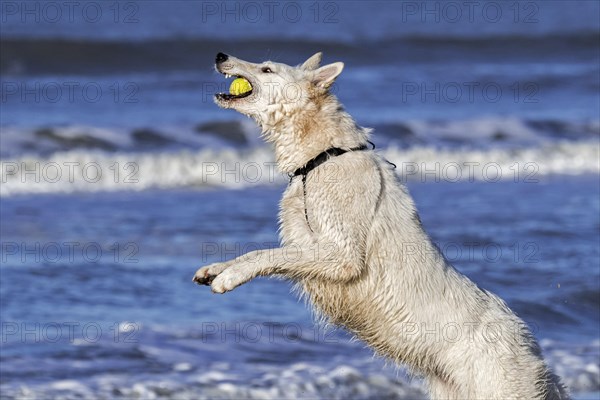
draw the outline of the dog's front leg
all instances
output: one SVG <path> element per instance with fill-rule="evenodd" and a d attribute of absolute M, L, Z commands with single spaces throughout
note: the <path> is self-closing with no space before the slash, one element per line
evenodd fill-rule
<path fill-rule="evenodd" d="M 255 259 L 257 253 L 263 252 L 259 250 L 257 251 L 253 251 L 241 256 L 231 260 L 224 262 L 220 262 L 212 264 L 199 268 L 196 272 L 192 280 L 196 283 L 200 285 L 205 285 L 210 286 L 215 278 L 224 271 L 230 267 L 235 264 L 240 264 L 250 259 Z"/>
<path fill-rule="evenodd" d="M 310 249 L 304 249 L 292 246 L 273 249 L 258 250 L 247 254 L 233 261 L 233 265 L 229 267 L 215 277 L 211 284 L 212 291 L 216 293 L 226 293 L 258 276 L 280 275 L 293 279 L 318 279 L 336 282 L 343 282 L 351 280 L 359 276 L 364 269 L 364 263 L 359 255 L 351 256 L 341 251 L 335 246 L 316 246 Z"/>
<path fill-rule="evenodd" d="M 205 285 L 209 286 L 217 275 L 218 275 L 235 263 L 235 260 L 229 260 L 231 261 L 214 263 L 207 266 L 202 267 L 198 269 L 193 278 L 193 282 L 194 282 L 200 285 Z"/>

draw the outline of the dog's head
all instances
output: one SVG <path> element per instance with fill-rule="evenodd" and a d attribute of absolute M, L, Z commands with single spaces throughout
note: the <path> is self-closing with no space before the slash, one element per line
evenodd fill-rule
<path fill-rule="evenodd" d="M 256 64 L 245 61 L 223 53 L 218 53 L 216 57 L 216 70 L 227 77 L 244 78 L 249 84 L 244 83 L 244 93 L 217 93 L 214 100 L 220 107 L 233 109 L 255 119 L 262 124 L 276 124 L 278 119 L 297 113 L 304 109 L 321 96 L 326 94 L 338 75 L 342 72 L 344 65 L 340 62 L 333 63 L 319 68 L 322 54 L 318 53 L 312 56 L 301 65 L 294 66 L 268 61 Z"/>

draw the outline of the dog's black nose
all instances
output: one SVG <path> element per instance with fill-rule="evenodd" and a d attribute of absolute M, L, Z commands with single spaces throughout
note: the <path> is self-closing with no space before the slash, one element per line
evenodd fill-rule
<path fill-rule="evenodd" d="M 228 55 L 220 52 L 216 55 L 216 63 L 220 63 L 226 61 L 228 59 Z"/>

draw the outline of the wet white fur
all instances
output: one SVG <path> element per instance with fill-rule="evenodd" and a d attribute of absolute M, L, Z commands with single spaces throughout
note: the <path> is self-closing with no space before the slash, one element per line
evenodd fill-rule
<path fill-rule="evenodd" d="M 214 264 L 199 269 L 195 276 L 217 275 L 212 284 L 213 292 L 224 293 L 258 276 L 278 275 L 295 281 L 318 312 L 334 323 L 343 326 L 383 356 L 410 367 L 412 371 L 425 377 L 433 399 L 567 399 L 566 392 L 546 367 L 537 344 L 525 325 L 497 296 L 480 288 L 446 262 L 422 228 L 413 200 L 395 175 L 394 169 L 373 150 L 344 153 L 323 164 L 308 174 L 305 200 L 300 177 L 294 178 L 283 194 L 280 213 L 281 248 L 255 251 L 227 262 Z M 234 109 L 255 119 L 262 129 L 266 140 L 272 143 L 280 169 L 289 173 L 330 147 L 352 148 L 366 143 L 369 131 L 356 125 L 328 89 L 344 67 L 337 63 L 318 68 L 322 54 L 317 53 L 298 68 L 272 62 L 254 64 L 232 57 L 218 67 L 220 72 L 247 77 L 254 89 L 252 95 L 244 99 L 216 102 L 222 107 Z M 298 87 L 299 95 L 285 95 L 285 87 Z M 270 66 L 272 73 L 260 72 L 263 66 Z M 304 215 L 305 201 L 310 225 L 310 229 Z"/>

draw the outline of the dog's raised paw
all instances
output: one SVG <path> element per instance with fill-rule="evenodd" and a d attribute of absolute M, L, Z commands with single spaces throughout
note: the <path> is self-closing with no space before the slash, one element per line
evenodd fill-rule
<path fill-rule="evenodd" d="M 199 285 L 203 285 L 210 286 L 212 282 L 215 278 L 218 275 L 214 274 L 210 274 L 208 268 L 203 268 L 196 272 L 196 273 L 193 278 L 193 282 L 194 282 Z"/>
<path fill-rule="evenodd" d="M 238 286 L 243 283 L 243 280 L 240 280 L 240 273 L 236 274 L 233 270 L 228 270 L 218 275 L 211 284 L 211 289 L 213 293 L 217 293 L 221 294 L 230 291 L 234 289 Z"/>
<path fill-rule="evenodd" d="M 229 282 L 225 280 L 221 279 L 219 279 L 214 282 L 211 283 L 211 289 L 213 293 L 222 294 L 233 289 L 232 287 L 228 287 Z"/>

